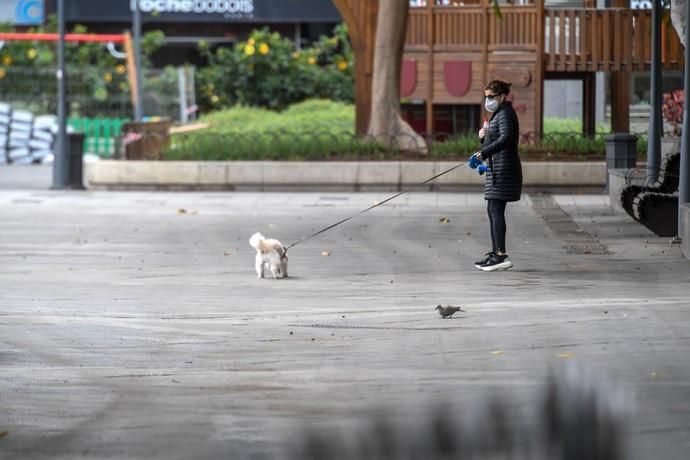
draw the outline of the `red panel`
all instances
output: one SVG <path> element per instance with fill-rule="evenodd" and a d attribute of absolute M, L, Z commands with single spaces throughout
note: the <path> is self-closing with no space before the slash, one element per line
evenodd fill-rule
<path fill-rule="evenodd" d="M 471 83 L 472 71 L 471 61 L 452 60 L 444 62 L 444 79 L 446 88 L 449 94 L 455 97 L 460 97 L 464 95 L 469 91 Z"/>
<path fill-rule="evenodd" d="M 404 59 L 402 65 L 401 85 L 400 89 L 401 97 L 406 97 L 411 95 L 414 91 L 416 87 L 417 79 L 417 60 Z"/>

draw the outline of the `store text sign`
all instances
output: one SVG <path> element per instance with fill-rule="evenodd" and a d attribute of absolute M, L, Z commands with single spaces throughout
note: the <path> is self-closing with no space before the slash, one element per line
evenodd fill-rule
<path fill-rule="evenodd" d="M 141 12 L 153 15 L 160 14 L 172 14 L 176 13 L 191 14 L 219 14 L 227 17 L 240 18 L 251 18 L 254 13 L 254 0 L 138 0 L 139 8 Z M 131 0 L 132 11 L 136 4 L 136 0 Z"/>

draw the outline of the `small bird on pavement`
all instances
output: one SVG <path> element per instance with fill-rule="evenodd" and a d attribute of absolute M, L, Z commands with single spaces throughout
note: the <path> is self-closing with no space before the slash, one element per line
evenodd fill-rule
<path fill-rule="evenodd" d="M 462 308 L 458 306 L 446 305 L 437 305 L 434 309 L 438 310 L 441 317 L 444 318 L 452 317 L 453 314 L 459 311 L 462 312 L 466 312 Z"/>

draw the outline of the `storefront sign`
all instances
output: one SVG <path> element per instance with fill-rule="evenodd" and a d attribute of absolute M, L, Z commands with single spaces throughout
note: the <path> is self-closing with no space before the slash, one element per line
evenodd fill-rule
<path fill-rule="evenodd" d="M 249 19 L 253 17 L 254 11 L 254 0 L 139 0 L 139 7 L 141 12 L 145 13 L 154 14 L 178 13 L 201 15 L 208 14 L 220 14 L 226 17 Z M 133 10 L 136 0 L 132 0 L 131 7 Z"/>
<path fill-rule="evenodd" d="M 327 22 L 340 22 L 341 18 L 331 0 L 138 0 L 143 20 L 148 23 L 176 23 L 232 22 L 279 23 L 300 22 L 304 23 Z M 67 21 L 72 22 L 130 22 L 135 0 L 110 0 L 106 1 L 84 0 L 70 0 L 65 2 Z"/>

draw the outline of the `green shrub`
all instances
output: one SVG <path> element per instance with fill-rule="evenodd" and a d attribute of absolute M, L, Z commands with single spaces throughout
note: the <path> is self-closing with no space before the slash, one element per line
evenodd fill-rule
<path fill-rule="evenodd" d="M 431 156 L 433 159 L 456 158 L 459 156 L 464 157 L 468 157 L 475 152 L 481 147 L 481 144 L 476 136 L 472 135 L 456 135 L 444 140 L 433 140 L 431 147 Z"/>
<path fill-rule="evenodd" d="M 340 101 L 352 102 L 354 98 L 353 72 L 354 58 L 345 25 L 335 27 L 333 37 L 323 37 L 310 48 L 295 50 L 292 41 L 268 30 L 268 28 L 253 31 L 247 41 L 238 43 L 234 48 L 219 48 L 213 53 L 205 42 L 200 44 L 200 51 L 208 58 L 209 66 L 199 70 L 198 77 L 199 81 L 197 98 L 202 110 L 215 110 L 239 105 L 263 107 L 281 111 L 291 104 L 310 98 L 325 98 Z"/>
<path fill-rule="evenodd" d="M 262 108 L 240 106 L 206 115 L 201 120 L 212 125 L 207 129 L 182 135 L 173 136 L 173 143 L 164 158 L 171 160 L 335 160 L 356 159 L 369 160 L 413 159 L 422 157 L 384 147 L 369 139 L 356 137 L 354 131 L 354 105 L 326 100 L 308 100 L 289 106 L 282 113 Z M 559 126 L 565 131 L 546 133 L 540 138 L 524 133 L 519 149 L 524 159 L 604 159 L 604 132 L 589 139 L 568 126 L 573 127 L 573 121 L 566 121 Z M 475 135 L 457 135 L 449 138 L 437 139 L 432 142 L 430 154 L 424 158 L 433 159 L 462 160 L 479 149 L 480 143 Z M 638 153 L 646 152 L 646 136 L 641 136 L 638 142 Z"/>
<path fill-rule="evenodd" d="M 543 124 L 543 128 L 544 134 L 559 133 L 568 133 L 572 132 L 577 133 L 582 133 L 583 130 L 582 125 L 582 120 L 578 118 L 544 117 Z M 608 133 L 610 130 L 610 126 L 606 123 L 599 123 L 595 129 L 596 133 Z"/>
<path fill-rule="evenodd" d="M 327 130 L 354 133 L 354 105 L 326 100 L 308 100 L 292 105 L 282 112 L 278 112 L 262 108 L 241 106 L 237 106 L 231 109 L 214 112 L 202 117 L 201 121 L 211 123 L 210 132 L 262 132 L 280 130 L 298 132 L 305 129 L 310 130 Z M 202 135 L 209 130 L 198 133 Z"/>

